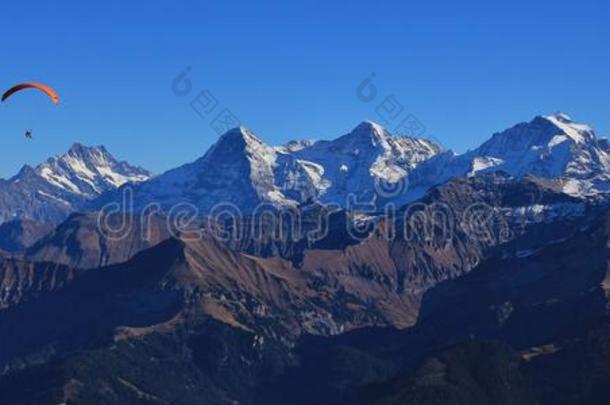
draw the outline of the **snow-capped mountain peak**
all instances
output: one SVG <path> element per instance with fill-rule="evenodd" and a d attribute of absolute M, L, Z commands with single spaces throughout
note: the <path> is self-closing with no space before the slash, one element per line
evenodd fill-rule
<path fill-rule="evenodd" d="M 167 208 L 177 203 L 186 202 L 192 203 L 204 212 L 221 203 L 232 204 L 242 209 L 250 210 L 263 200 L 278 205 L 291 204 L 281 193 L 274 183 L 274 168 L 281 148 L 275 148 L 266 144 L 251 131 L 243 127 L 237 127 L 226 132 L 217 141 L 202 157 L 193 162 L 169 171 L 136 188 L 136 205 L 143 205 L 153 201 Z"/>
<path fill-rule="evenodd" d="M 16 218 L 25 218 L 46 223 L 55 223 L 62 220 L 70 213 L 83 207 L 86 202 L 99 196 L 103 193 L 117 188 L 127 183 L 136 183 L 151 179 L 151 174 L 142 168 L 131 166 L 127 162 L 117 161 L 103 146 L 89 147 L 76 143 L 66 153 L 51 158 L 36 167 L 25 165 L 18 174 L 7 180 L 0 181 L 0 223 Z"/>
<path fill-rule="evenodd" d="M 228 158 L 229 159 L 237 159 L 245 157 L 255 160 L 263 160 L 269 164 L 273 164 L 277 150 L 267 145 L 251 131 L 244 127 L 238 127 L 230 130 L 221 136 L 218 140 L 208 151 L 204 156 L 202 160 L 215 160 Z"/>
<path fill-rule="evenodd" d="M 394 144 L 396 139 L 407 138 L 405 137 L 395 137 L 381 125 L 371 121 L 363 121 L 348 133 L 332 141 L 328 141 L 334 150 L 340 149 L 346 151 L 351 148 L 358 153 L 365 150 L 373 151 L 377 151 L 379 153 L 383 153 L 392 149 L 392 144 Z"/>
<path fill-rule="evenodd" d="M 591 142 L 597 138 L 593 129 L 587 125 L 574 122 L 570 116 L 565 113 L 558 112 L 554 114 L 542 117 L 550 122 L 561 131 L 561 135 L 568 137 L 575 143 Z"/>
<path fill-rule="evenodd" d="M 233 128 L 221 135 L 216 143 L 218 145 L 223 144 L 228 142 L 233 143 L 238 143 L 244 146 L 249 145 L 257 144 L 261 144 L 264 142 L 259 138 L 251 131 L 245 127 L 241 126 L 239 127 Z"/>
<path fill-rule="evenodd" d="M 467 159 L 494 161 L 493 165 L 487 166 L 493 169 L 500 167 L 505 171 L 514 175 L 521 176 L 529 173 L 545 177 L 560 177 L 566 170 L 570 161 L 585 149 L 597 147 L 597 138 L 594 132 L 588 125 L 575 123 L 566 113 L 557 113 L 552 115 L 535 117 L 531 122 L 519 124 L 502 132 L 494 134 L 492 138 L 473 151 L 463 155 Z"/>
<path fill-rule="evenodd" d="M 556 113 L 551 115 L 535 117 L 532 121 L 518 124 L 504 131 L 495 134 L 479 147 L 462 155 L 453 155 L 445 154 L 426 163 L 413 175 L 412 184 L 424 190 L 433 184 L 439 184 L 452 177 L 466 175 L 470 176 L 489 171 L 502 171 L 516 177 L 521 177 L 531 174 L 539 177 L 559 180 L 563 182 L 567 193 L 580 195 L 596 193 L 598 185 L 609 182 L 610 176 L 610 156 L 607 149 L 599 141 L 593 129 L 587 125 L 578 123 L 565 113 Z"/>
<path fill-rule="evenodd" d="M 119 162 L 102 146 L 89 147 L 76 143 L 64 154 L 50 158 L 44 163 L 34 168 L 37 174 L 51 184 L 65 191 L 88 198 L 93 198 L 104 192 L 121 186 L 126 183 L 135 183 L 145 181 L 151 177 L 150 172 L 138 167 L 131 166 L 125 162 Z"/>
<path fill-rule="evenodd" d="M 394 183 L 404 180 L 412 169 L 440 151 L 440 147 L 426 140 L 407 137 L 394 137 L 382 126 L 371 121 L 364 121 L 357 125 L 352 131 L 331 141 L 319 141 L 295 151 L 288 156 L 281 156 L 278 174 L 282 190 L 298 199 L 314 198 L 324 202 L 332 202 L 344 205 L 350 195 L 355 195 L 361 200 L 369 200 L 375 197 L 375 184 L 380 181 Z"/>
<path fill-rule="evenodd" d="M 362 122 L 358 125 L 348 134 L 342 138 L 353 140 L 359 140 L 367 142 L 371 141 L 371 146 L 379 146 L 384 147 L 387 143 L 387 139 L 391 138 L 391 134 L 382 126 L 372 121 L 366 121 Z"/>

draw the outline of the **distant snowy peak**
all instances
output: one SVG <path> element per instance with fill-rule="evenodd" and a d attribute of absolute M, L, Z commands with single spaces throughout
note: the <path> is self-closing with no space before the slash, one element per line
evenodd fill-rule
<path fill-rule="evenodd" d="M 606 160 L 608 154 L 599 146 L 595 132 L 587 125 L 576 123 L 566 113 L 557 113 L 552 115 L 536 117 L 533 121 L 521 124 L 495 135 L 471 154 L 475 157 L 495 160 L 494 168 L 499 168 L 511 174 L 519 176 L 527 174 L 533 174 L 544 177 L 576 176 L 582 178 L 586 178 L 596 174 L 600 170 L 605 171 L 608 167 Z"/>
<path fill-rule="evenodd" d="M 0 180 L 0 223 L 16 219 L 27 219 L 46 224 L 56 224 L 62 221 L 71 213 L 82 209 L 92 200 L 110 190 L 114 190 L 127 183 L 138 183 L 150 179 L 151 175 L 148 171 L 117 160 L 103 147 L 87 147 L 76 143 L 65 154 L 51 158 L 34 168 L 25 165 L 18 174 L 7 180 Z"/>
<path fill-rule="evenodd" d="M 35 173 L 52 185 L 70 193 L 87 198 L 93 198 L 106 191 L 117 188 L 127 183 L 137 183 L 150 179 L 151 173 L 141 168 L 132 166 L 125 162 L 117 161 L 103 146 L 87 147 L 76 142 L 65 154 L 51 158 L 34 169 Z"/>
<path fill-rule="evenodd" d="M 387 148 L 388 144 L 388 141 L 392 136 L 385 128 L 378 124 L 371 121 L 364 121 L 358 125 L 349 133 L 337 139 L 333 142 L 338 144 L 342 143 L 349 144 L 359 144 L 372 147 L 373 148 Z"/>
<path fill-rule="evenodd" d="M 179 203 L 188 203 L 193 204 L 202 211 L 208 211 L 218 204 L 230 204 L 244 210 L 252 210 L 259 202 L 270 202 L 281 207 L 290 203 L 281 193 L 274 183 L 274 169 L 279 151 L 275 148 L 267 145 L 251 131 L 243 127 L 230 130 L 221 136 L 215 144 L 200 159 L 169 171 L 135 188 L 135 202 L 138 207 L 154 202 L 167 209 Z"/>
<path fill-rule="evenodd" d="M 350 195 L 366 200 L 374 198 L 376 183 L 380 181 L 390 183 L 396 183 L 406 178 L 410 171 L 422 162 L 439 153 L 440 147 L 426 140 L 407 137 L 394 137 L 382 126 L 370 121 L 364 121 L 358 125 L 349 133 L 331 141 L 319 141 L 292 151 L 280 157 L 276 168 L 277 180 L 283 192 L 292 198 L 301 201 L 313 198 L 325 202 L 331 202 L 344 205 Z"/>
<path fill-rule="evenodd" d="M 223 134 L 209 150 L 206 154 L 215 154 L 216 149 L 229 146 L 235 150 L 242 150 L 264 146 L 264 142 L 251 131 L 244 127 L 238 127 L 230 130 Z"/>
<path fill-rule="evenodd" d="M 566 142 L 575 144 L 596 143 L 597 138 L 594 131 L 587 125 L 576 123 L 566 113 L 557 113 L 552 115 L 535 117 L 531 122 L 519 124 L 502 132 L 493 135 L 491 139 L 476 149 L 478 155 L 482 155 L 493 156 L 494 154 L 519 153 L 529 149 L 541 150 L 545 148 L 552 148 Z"/>
<path fill-rule="evenodd" d="M 594 142 L 597 138 L 597 137 L 593 129 L 587 125 L 574 122 L 570 116 L 564 113 L 559 112 L 552 115 L 546 116 L 543 117 L 562 131 L 564 135 L 570 138 L 573 142 L 577 143 Z"/>
<path fill-rule="evenodd" d="M 255 161 L 259 160 L 269 164 L 273 164 L 277 153 L 276 148 L 267 145 L 250 130 L 244 127 L 241 127 L 230 130 L 222 135 L 219 139 L 204 156 L 204 160 L 208 160 L 215 161 L 220 158 L 228 157 L 235 158 L 246 158 Z"/>
<path fill-rule="evenodd" d="M 226 174 L 231 176 L 225 180 L 234 184 L 238 184 L 245 178 L 249 180 L 248 187 L 236 191 L 240 193 L 251 193 L 256 200 L 267 201 L 281 205 L 290 203 L 280 192 L 274 178 L 274 169 L 280 149 L 266 144 L 251 131 L 243 126 L 226 132 L 204 157 L 205 163 L 210 167 L 221 164 Z"/>
<path fill-rule="evenodd" d="M 593 129 L 587 125 L 578 123 L 565 113 L 557 113 L 552 115 L 535 117 L 532 121 L 520 124 L 494 135 L 479 147 L 462 155 L 445 154 L 427 162 L 412 176 L 412 184 L 423 190 L 434 184 L 439 184 L 452 177 L 466 175 L 471 176 L 490 171 L 502 171 L 518 178 L 531 174 L 540 177 L 561 180 L 565 185 L 565 191 L 573 195 L 596 194 L 600 189 L 602 183 L 607 184 L 601 188 L 605 189 L 610 178 L 610 158 L 607 142 L 598 139 Z"/>
<path fill-rule="evenodd" d="M 414 154 L 422 153 L 426 156 L 440 152 L 440 147 L 427 140 L 405 136 L 394 136 L 382 126 L 372 121 L 364 121 L 354 128 L 351 132 L 332 141 L 326 141 L 336 148 L 345 149 L 362 147 L 366 150 L 375 150 L 384 153 L 392 153 L 397 152 L 401 154 Z"/>
<path fill-rule="evenodd" d="M 320 141 L 296 151 L 295 155 L 314 162 L 327 161 L 338 167 L 345 166 L 350 167 L 350 163 L 365 163 L 366 168 L 374 175 L 375 168 L 370 166 L 376 162 L 399 167 L 405 172 L 414 167 L 423 161 L 440 152 L 439 146 L 427 140 L 404 136 L 394 137 L 382 126 L 373 122 L 366 121 L 361 123 L 349 133 L 331 141 Z"/>

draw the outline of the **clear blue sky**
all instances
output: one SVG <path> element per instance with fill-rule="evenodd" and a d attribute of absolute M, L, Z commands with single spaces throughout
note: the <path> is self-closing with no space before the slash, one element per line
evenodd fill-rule
<path fill-rule="evenodd" d="M 610 133 L 610 8 L 607 0 L 553 1 L 378 1 L 160 1 L 132 2 L 114 1 L 8 2 L 3 5 L 2 63 L 0 69 L 0 87 L 6 88 L 17 82 L 34 80 L 54 85 L 63 101 L 57 108 L 36 93 L 23 94 L 0 107 L 0 177 L 11 177 L 23 163 L 36 164 L 51 155 L 65 151 L 73 141 L 106 145 L 115 155 L 159 172 L 199 157 L 217 138 L 209 119 L 201 119 L 189 106 L 189 100 L 201 90 L 208 88 L 220 103 L 217 109 L 228 108 L 268 143 L 280 143 L 292 138 L 325 138 L 345 133 L 363 119 L 379 120 L 374 105 L 390 94 L 425 125 L 427 134 L 441 140 L 444 146 L 461 152 L 478 144 L 493 132 L 537 115 L 562 110 L 594 126 L 602 136 Z M 192 95 L 181 98 L 171 92 L 171 82 L 186 66 L 191 66 Z M 373 71 L 379 99 L 367 104 L 356 97 L 356 87 Z M 35 139 L 27 144 L 22 136 L 25 128 L 32 127 Z"/>

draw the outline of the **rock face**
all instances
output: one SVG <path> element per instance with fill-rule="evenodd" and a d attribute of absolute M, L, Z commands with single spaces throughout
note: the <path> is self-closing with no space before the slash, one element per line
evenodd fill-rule
<path fill-rule="evenodd" d="M 542 344 L 564 334 L 577 333 L 578 328 L 593 324 L 608 315 L 608 266 L 609 262 L 608 245 L 610 238 L 610 219 L 606 213 L 601 213 L 577 224 L 566 236 L 537 247 L 523 249 L 523 241 L 516 240 L 503 246 L 464 277 L 439 284 L 424 296 L 418 323 L 420 328 L 445 328 L 458 334 L 446 333 L 443 338 L 447 344 L 462 341 L 470 335 L 481 339 L 501 339 L 518 348 Z"/>
<path fill-rule="evenodd" d="M 14 219 L 0 225 L 0 250 L 11 253 L 20 252 L 33 245 L 38 240 L 53 230 L 53 225 L 50 224 L 40 223 L 27 219 Z"/>
<path fill-rule="evenodd" d="M 65 218 L 70 213 L 82 208 L 85 202 L 97 197 L 103 193 L 127 183 L 144 181 L 152 177 L 148 171 L 116 160 L 103 146 L 87 147 L 75 143 L 66 154 L 51 158 L 35 168 L 24 166 L 17 175 L 8 180 L 0 180 L 0 222 L 23 218 L 41 223 L 56 224 Z"/>
<path fill-rule="evenodd" d="M 44 357 L 49 349 L 57 353 L 73 350 L 87 342 L 110 334 L 122 338 L 145 332 L 143 328 L 154 330 L 172 329 L 180 324 L 196 326 L 201 320 L 210 318 L 245 330 L 256 331 L 264 337 L 282 336 L 286 344 L 303 331 L 331 334 L 342 332 L 338 325 L 372 325 L 383 320 L 378 310 L 365 314 L 361 311 L 366 300 L 349 293 L 335 296 L 309 282 L 311 276 L 306 272 L 296 271 L 283 259 L 261 259 L 233 252 L 213 240 L 189 241 L 170 239 L 136 256 L 129 262 L 112 267 L 90 270 L 75 278 L 65 276 L 66 267 L 57 265 L 48 272 L 33 271 L 30 264 L 8 269 L 3 288 L 7 295 L 6 304 L 9 308 L 0 313 L 0 329 L 3 333 L 3 346 L 0 350 L 0 364 L 10 365 L 28 351 L 35 357 Z M 31 272 L 45 275 L 44 280 L 63 279 L 63 283 L 49 283 L 48 288 L 39 288 L 40 282 L 16 284 L 14 280 L 28 280 Z M 84 328 L 92 313 L 105 314 L 95 328 Z M 30 320 L 14 326 L 14 321 L 19 318 Z M 41 321 L 41 311 L 49 315 Z M 27 299 L 40 294 L 38 299 Z M 40 333 L 31 333 L 35 328 Z"/>
<path fill-rule="evenodd" d="M 8 258 L 0 258 L 0 309 L 4 309 L 35 298 L 42 294 L 59 289 L 71 282 L 78 273 L 78 270 L 64 266 L 52 263 L 34 263 L 18 259 Z"/>
<path fill-rule="evenodd" d="M 36 242 L 25 251 L 24 255 L 28 260 L 58 263 L 75 268 L 84 269 L 96 268 L 127 261 L 141 251 L 151 247 L 170 237 L 170 232 L 166 220 L 158 215 L 150 215 L 145 218 L 138 216 L 126 216 L 119 214 L 107 216 L 101 221 L 98 213 L 72 214 L 72 215 L 51 232 Z"/>
<path fill-rule="evenodd" d="M 601 212 L 595 212 L 572 223 L 569 235 L 534 249 L 522 250 L 530 241 L 515 240 L 501 247 L 465 276 L 444 282 L 431 289 L 425 294 L 419 318 L 414 328 L 384 341 L 384 345 L 394 344 L 395 350 L 404 355 L 403 372 L 381 384 L 371 384 L 359 393 L 370 399 L 364 403 L 400 403 L 414 401 L 429 403 L 487 403 L 491 400 L 509 404 L 518 397 L 520 403 L 604 403 L 609 399 L 605 386 L 610 378 L 608 363 L 610 342 L 608 284 L 610 221 L 606 208 Z M 529 239 L 533 235 L 525 234 L 522 238 Z"/>

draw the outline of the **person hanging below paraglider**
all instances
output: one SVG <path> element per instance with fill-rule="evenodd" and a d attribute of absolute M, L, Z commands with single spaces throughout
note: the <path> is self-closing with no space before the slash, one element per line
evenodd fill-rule
<path fill-rule="evenodd" d="M 32 139 L 32 131 L 29 129 L 28 128 L 25 132 L 25 139 L 28 140 Z"/>

